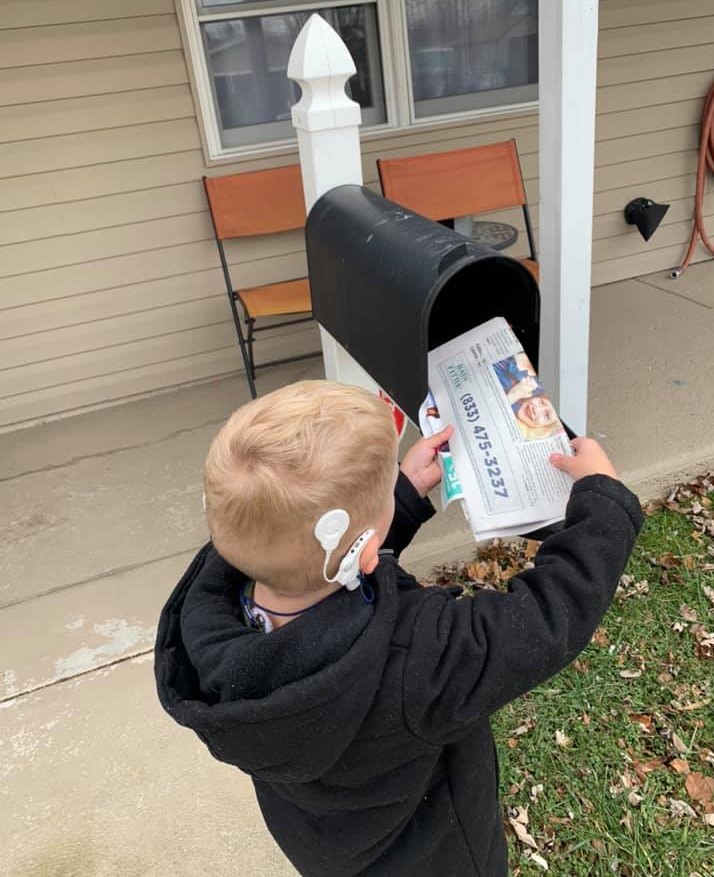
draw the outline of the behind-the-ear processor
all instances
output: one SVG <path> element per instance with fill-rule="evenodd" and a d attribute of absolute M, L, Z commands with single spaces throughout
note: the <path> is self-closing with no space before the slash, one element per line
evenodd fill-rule
<path fill-rule="evenodd" d="M 360 572 L 359 563 L 361 552 L 375 533 L 375 529 L 367 529 L 357 538 L 345 554 L 334 577 L 328 578 L 327 569 L 331 555 L 348 529 L 350 522 L 350 517 L 345 509 L 332 509 L 322 515 L 315 524 L 314 535 L 325 552 L 325 559 L 323 567 L 323 576 L 327 582 L 337 582 L 350 590 L 355 590 L 360 584 Z"/>

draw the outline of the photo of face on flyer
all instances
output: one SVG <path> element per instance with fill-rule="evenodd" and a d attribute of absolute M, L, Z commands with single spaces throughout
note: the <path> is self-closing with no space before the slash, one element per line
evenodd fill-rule
<path fill-rule="evenodd" d="M 526 440 L 532 441 L 551 437 L 563 432 L 563 428 L 553 404 L 547 396 L 527 356 L 522 352 L 492 364 L 492 367 L 511 406 L 521 433 Z"/>

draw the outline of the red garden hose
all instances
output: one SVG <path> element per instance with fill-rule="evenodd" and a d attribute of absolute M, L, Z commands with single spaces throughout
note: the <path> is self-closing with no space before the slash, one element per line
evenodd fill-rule
<path fill-rule="evenodd" d="M 709 251 L 714 255 L 714 244 L 707 234 L 704 224 L 703 209 L 707 167 L 710 173 L 714 174 L 714 83 L 708 93 L 704 108 L 702 120 L 701 137 L 697 174 L 695 206 L 695 221 L 687 251 L 683 261 L 679 267 L 672 271 L 672 278 L 679 278 L 687 268 L 693 256 L 699 237 Z"/>

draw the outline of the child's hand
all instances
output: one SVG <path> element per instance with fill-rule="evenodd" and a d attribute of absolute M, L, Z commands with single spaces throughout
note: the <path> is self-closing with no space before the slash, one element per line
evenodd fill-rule
<path fill-rule="evenodd" d="M 440 431 L 427 438 L 420 438 L 407 452 L 400 466 L 401 471 L 410 481 L 423 499 L 441 481 L 442 473 L 436 456 L 438 448 L 450 439 L 453 433 L 453 426 L 447 426 Z"/>
<path fill-rule="evenodd" d="M 571 441 L 575 456 L 553 453 L 549 458 L 552 465 L 568 474 L 575 480 L 594 474 L 604 474 L 617 479 L 619 476 L 604 450 L 595 439 L 580 437 Z"/>

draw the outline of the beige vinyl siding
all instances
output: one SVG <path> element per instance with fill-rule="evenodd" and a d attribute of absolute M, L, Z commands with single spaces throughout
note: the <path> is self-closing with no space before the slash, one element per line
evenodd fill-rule
<path fill-rule="evenodd" d="M 58 0 L 30 2 L 4 2 L 0 25 L 0 430 L 239 370 L 241 363 L 200 178 L 206 169 L 172 0 Z M 254 240 L 229 247 L 229 261 L 240 264 L 239 280 L 247 286 L 306 273 L 301 232 L 293 232 L 270 240 Z M 264 356 L 287 356 L 319 347 L 315 327 L 309 325 L 264 333 L 260 347 Z M 276 157 L 220 167 L 220 172 L 289 163 L 294 157 Z"/>
<path fill-rule="evenodd" d="M 202 189 L 201 176 L 297 162 L 296 150 L 206 167 L 172 0 L 5 0 L 0 18 L 0 430 L 234 372 L 241 364 Z M 593 282 L 600 283 L 673 267 L 682 257 L 690 232 L 702 100 L 714 77 L 714 11 L 709 0 L 600 0 L 601 19 L 593 244 Z M 378 191 L 376 158 L 458 148 L 516 137 L 536 232 L 538 227 L 538 121 L 535 112 L 362 138 L 365 183 Z M 239 283 L 251 285 L 298 276 L 306 271 L 301 232 L 234 244 L 228 250 Z M 647 245 L 623 220 L 622 211 L 628 200 L 643 195 L 672 205 L 661 227 Z M 317 348 L 316 329 L 311 324 L 266 333 L 258 348 L 264 357 L 287 356 Z M 513 254 L 525 255 L 526 243 L 520 211 L 504 211 L 501 216 L 522 230 Z M 714 229 L 714 203 L 709 193 L 705 207 Z M 709 257 L 700 247 L 696 259 Z"/>
<path fill-rule="evenodd" d="M 705 95 L 714 82 L 714 8 L 709 0 L 627 0 L 601 0 L 596 138 L 595 213 L 593 236 L 593 283 L 600 284 L 640 274 L 669 271 L 681 262 L 691 233 L 701 117 Z M 641 196 L 671 205 L 667 215 L 649 242 L 644 242 L 635 229 L 624 224 L 621 211 L 629 200 Z M 714 197 L 708 184 L 704 212 L 714 229 Z M 701 245 L 695 253 L 695 261 L 712 258 Z"/>

